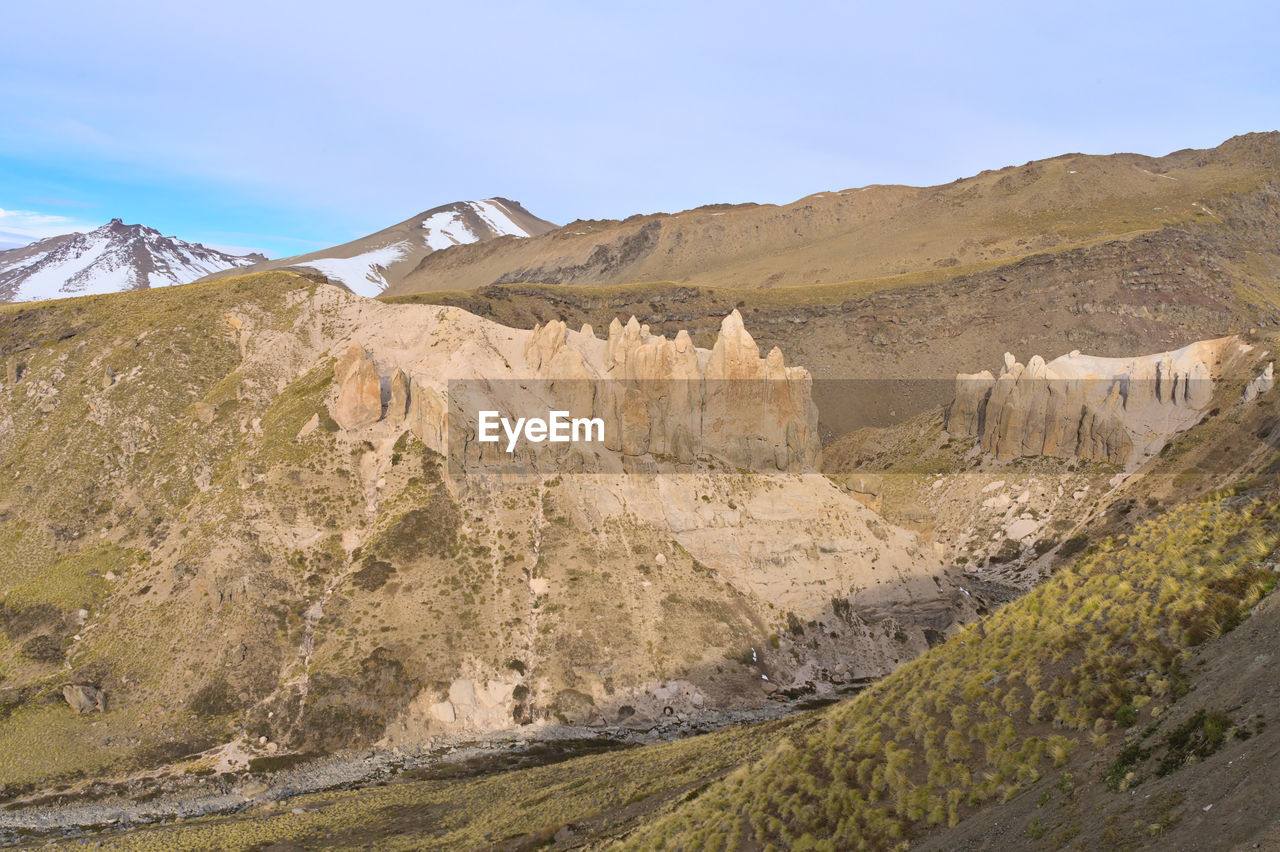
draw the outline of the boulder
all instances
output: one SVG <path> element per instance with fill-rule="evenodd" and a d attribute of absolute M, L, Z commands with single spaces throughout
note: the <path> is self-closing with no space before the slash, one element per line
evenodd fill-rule
<path fill-rule="evenodd" d="M 459 679 L 452 682 L 449 688 L 448 693 L 449 701 L 456 706 L 472 706 L 476 703 L 474 683 L 469 679 Z"/>
<path fill-rule="evenodd" d="M 595 713 L 595 706 L 592 698 L 588 695 L 573 689 L 564 689 L 557 694 L 554 704 L 554 713 L 567 724 L 584 724 L 590 721 Z"/>
<path fill-rule="evenodd" d="M 77 714 L 84 714 L 96 711 L 102 713 L 106 711 L 107 694 L 95 685 L 87 684 L 68 684 L 63 687 L 62 692 L 64 698 L 73 711 Z"/>
<path fill-rule="evenodd" d="M 1250 403 L 1273 388 L 1274 384 L 1274 362 L 1270 362 L 1264 370 L 1247 385 L 1240 400 L 1245 403 Z"/>
<path fill-rule="evenodd" d="M 856 473 L 848 476 L 844 482 L 844 489 L 852 494 L 862 503 L 878 513 L 882 511 L 883 505 L 882 497 L 884 481 L 882 477 L 874 474 Z"/>
<path fill-rule="evenodd" d="M 300 440 L 306 437 L 315 431 L 319 425 L 319 416 L 317 412 L 302 426 L 296 436 L 296 439 Z"/>
<path fill-rule="evenodd" d="M 1021 540 L 1026 538 L 1036 532 L 1040 525 L 1037 521 L 1029 518 L 1020 518 L 1012 522 L 1006 527 L 1005 532 L 1006 537 L 1013 540 Z"/>

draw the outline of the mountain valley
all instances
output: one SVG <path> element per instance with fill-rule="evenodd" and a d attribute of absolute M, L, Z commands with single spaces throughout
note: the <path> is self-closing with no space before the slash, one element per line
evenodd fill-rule
<path fill-rule="evenodd" d="M 1160 157 L 1067 155 L 928 188 L 876 187 L 810 196 L 789 206 L 729 205 L 556 227 L 503 198 L 444 205 L 345 246 L 277 261 L 231 257 L 198 282 L 165 288 L 105 261 L 47 293 L 3 270 L 90 252 L 70 237 L 0 255 L 0 283 L 18 304 L 0 306 L 0 744 L 0 838 L 128 848 L 940 848 L 1200 847 L 1218 831 L 1233 844 L 1274 843 L 1275 831 L 1240 802 L 1273 803 L 1270 649 L 1274 637 L 1280 418 L 1273 366 L 1280 339 L 1280 133 Z M 479 412 L 600 418 L 604 441 L 504 445 L 479 440 Z M 194 248 L 142 228 L 139 239 L 205 264 Z"/>

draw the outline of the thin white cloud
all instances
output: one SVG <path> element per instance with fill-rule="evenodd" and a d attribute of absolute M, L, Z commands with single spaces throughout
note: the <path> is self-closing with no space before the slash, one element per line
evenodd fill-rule
<path fill-rule="evenodd" d="M 35 204 L 59 207 L 86 208 L 94 208 L 99 206 L 97 203 L 80 200 L 57 197 L 28 197 L 23 200 Z"/>
<path fill-rule="evenodd" d="M 202 243 L 207 247 L 224 253 L 238 256 L 242 256 L 254 253 L 259 253 L 269 258 L 273 257 L 271 253 L 259 247 L 242 246 L 208 242 Z"/>
<path fill-rule="evenodd" d="M 0 241 L 23 244 L 50 237 L 75 232 L 81 232 L 94 229 L 95 225 L 79 221 L 70 217 L 27 210 L 20 210 L 0 208 Z"/>

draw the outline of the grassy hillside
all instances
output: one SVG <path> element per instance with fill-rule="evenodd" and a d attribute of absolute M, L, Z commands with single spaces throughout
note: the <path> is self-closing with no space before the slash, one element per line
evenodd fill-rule
<path fill-rule="evenodd" d="M 297 277 L 279 274 L 218 285 L 0 307 L 0 352 L 10 373 L 0 394 L 0 536 L 7 556 L 0 565 L 0 707 L 0 780 L 10 791 L 44 778 L 91 772 L 119 762 L 152 762 L 163 754 L 149 750 L 161 742 L 189 744 L 207 741 L 222 724 L 163 696 L 188 683 L 181 660 L 201 656 L 199 644 L 184 648 L 171 640 L 195 614 L 146 596 L 158 585 L 149 578 L 162 568 L 153 550 L 178 526 L 204 487 L 235 474 L 223 462 L 247 441 L 236 413 L 252 412 L 252 402 L 239 399 L 232 376 L 240 360 L 234 329 L 227 325 L 226 313 L 249 303 L 288 322 L 288 293 L 298 287 Z M 95 725 L 74 717 L 60 698 L 62 684 L 83 681 L 108 685 L 116 703 Z M 203 423 L 196 408 L 203 403 L 223 415 Z M 136 701 L 127 699 L 130 683 L 145 686 Z M 139 642 L 152 650 L 138 655 Z"/>
<path fill-rule="evenodd" d="M 1224 221 L 1233 197 L 1249 195 L 1276 178 L 1279 135 L 1273 133 L 1238 136 L 1209 151 L 1181 151 L 1161 158 L 1127 154 L 1096 156 L 1071 154 L 985 172 L 936 187 L 876 186 L 817 193 L 787 205 L 714 205 L 678 213 L 634 216 L 622 221 L 578 221 L 536 238 L 462 247 L 427 257 L 387 294 L 392 296 L 456 289 L 470 290 L 495 283 L 608 284 L 669 281 L 706 287 L 767 288 L 860 281 L 943 271 L 961 275 L 1036 252 L 1057 251 L 1099 239 L 1113 239 L 1161 229 Z"/>
<path fill-rule="evenodd" d="M 1090 814 L 1073 804 L 1092 788 L 1100 809 L 1129 807 L 1128 788 L 1179 773 L 1266 729 L 1257 716 L 1191 691 L 1207 676 L 1193 655 L 1213 652 L 1273 589 L 1280 529 L 1274 473 L 1238 492 L 1221 492 L 1151 518 L 1129 535 L 1103 540 L 1040 587 L 847 701 L 782 723 L 731 730 L 670 745 L 620 751 L 479 778 L 410 780 L 377 789 L 315 795 L 295 800 L 305 813 L 250 812 L 238 819 L 209 819 L 133 833 L 118 848 L 198 848 L 267 839 L 346 846 L 375 842 L 384 848 L 561 847 L 620 840 L 622 848 L 665 849 L 891 849 L 975 821 L 1032 787 L 1039 797 L 1026 805 L 1028 829 L 1014 841 L 1050 848 L 1097 841 L 1102 826 L 1080 833 Z M 1186 813 L 1177 799 L 1164 798 L 1106 830 L 1119 847 L 1174 830 Z"/>
<path fill-rule="evenodd" d="M 830 711 L 816 730 L 783 741 L 763 760 L 740 769 L 689 804 L 628 840 L 635 848 L 739 848 L 746 843 L 801 849 L 884 848 L 936 826 L 953 825 L 986 803 L 1005 801 L 1052 767 L 1064 765 L 1082 744 L 1102 750 L 1121 728 L 1155 723 L 1186 691 L 1185 650 L 1232 630 L 1277 581 L 1269 563 L 1280 541 L 1274 490 L 1251 498 L 1215 500 L 1175 510 L 1122 541 L 1105 541 L 1076 565 L 942 647 L 903 668 L 861 696 Z M 1236 723 L 1215 718 L 1219 737 Z M 1121 787 L 1128 772 L 1118 767 L 1116 784 Z"/>
<path fill-rule="evenodd" d="M 452 269 L 435 291 L 387 293 L 386 301 L 456 305 L 511 326 L 526 328 L 558 318 L 575 328 L 588 322 L 600 335 L 613 318 L 641 317 L 655 332 L 670 335 L 686 328 L 698 345 L 709 345 L 726 311 L 738 308 L 763 351 L 776 346 L 815 376 L 814 394 L 829 438 L 866 426 L 885 426 L 950 400 L 954 374 L 997 367 L 1005 351 L 1025 362 L 1035 353 L 1050 359 L 1074 350 L 1110 357 L 1172 350 L 1200 339 L 1280 326 L 1280 225 L 1277 183 L 1270 175 L 1278 159 L 1271 136 L 1239 140 L 1214 152 L 1189 152 L 1167 158 L 1179 168 L 1257 177 L 1254 184 L 1185 204 L 1189 215 L 1087 234 L 1079 233 L 1043 244 L 1032 242 L 954 264 L 913 266 L 760 286 L 746 273 L 713 280 L 682 277 L 667 270 L 649 277 L 615 274 L 583 275 L 556 282 L 530 274 L 471 279 Z M 1100 211 L 1092 206 L 1073 207 L 1051 187 L 1035 197 L 1054 215 L 1088 219 Z M 1169 193 L 1197 185 L 1188 177 L 1160 176 L 1130 159 L 1124 166 Z M 1004 210 L 1001 228 L 1023 220 L 1013 197 L 978 194 L 992 211 Z M 929 220 L 945 234 L 969 235 L 969 226 Z M 1134 189 L 1151 216 L 1163 215 L 1148 197 Z M 1224 163 L 1228 148 L 1253 151 Z M 521 249 L 504 242 L 483 250 L 493 252 Z M 1112 187 L 1123 195 L 1127 184 L 1117 176 Z M 459 252 L 453 261 L 465 267 L 469 255 Z M 862 256 L 846 246 L 841 257 Z M 701 235 L 687 244 L 704 245 Z"/>

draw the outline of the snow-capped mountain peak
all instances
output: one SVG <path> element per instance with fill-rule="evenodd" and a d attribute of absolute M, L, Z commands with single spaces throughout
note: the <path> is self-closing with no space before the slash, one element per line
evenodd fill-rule
<path fill-rule="evenodd" d="M 51 237 L 23 247 L 0 252 L 0 301 L 29 301 L 139 289 L 187 283 L 212 273 L 265 261 L 260 253 L 241 256 L 227 254 L 198 243 L 189 243 L 175 237 L 167 237 L 146 225 L 127 225 L 117 218 L 92 231 Z"/>
<path fill-rule="evenodd" d="M 506 235 L 528 237 L 532 233 L 513 221 L 501 199 L 489 199 L 482 201 L 458 202 L 432 212 L 422 221 L 423 239 L 435 251 L 459 244 L 470 243 Z"/>
<path fill-rule="evenodd" d="M 433 208 L 391 227 L 351 242 L 328 249 L 294 257 L 272 261 L 258 268 L 310 268 L 362 295 L 375 296 L 416 267 L 426 255 L 458 245 L 480 242 L 506 236 L 521 237 L 534 236 L 553 229 L 555 225 L 532 215 L 517 202 L 503 198 L 492 198 L 480 201 L 461 201 Z"/>

